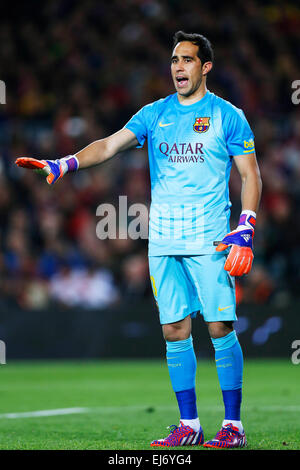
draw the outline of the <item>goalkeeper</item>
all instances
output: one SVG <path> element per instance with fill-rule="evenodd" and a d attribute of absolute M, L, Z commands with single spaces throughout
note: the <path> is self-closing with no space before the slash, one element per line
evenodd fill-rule
<path fill-rule="evenodd" d="M 246 446 L 246 438 L 240 415 L 242 396 L 243 354 L 233 326 L 236 316 L 234 277 L 249 273 L 253 259 L 252 245 L 257 211 L 261 193 L 261 180 L 255 154 L 253 133 L 242 111 L 208 90 L 206 84 L 207 76 L 213 65 L 213 53 L 210 42 L 200 34 L 190 34 L 180 31 L 175 34 L 171 60 L 171 73 L 176 93 L 145 106 L 136 113 L 123 128 L 114 134 L 92 143 L 76 154 L 55 160 L 39 160 L 23 157 L 15 162 L 22 167 L 38 169 L 46 174 L 47 181 L 51 186 L 67 173 L 102 163 L 125 150 L 143 146 L 147 138 L 151 183 L 151 200 L 149 231 L 149 266 L 153 291 L 159 310 L 160 321 L 166 345 L 166 354 L 171 383 L 178 402 L 180 421 L 178 426 L 172 425 L 168 437 L 152 441 L 151 446 L 171 447 L 185 445 L 228 448 Z M 204 442 L 204 436 L 197 409 L 195 381 L 196 361 L 191 332 L 191 321 L 200 312 L 207 326 L 215 352 L 217 372 L 224 403 L 225 415 L 220 429 L 215 436 Z M 241 196 L 242 210 L 238 227 L 230 232 L 229 178 L 233 160 L 241 177 L 242 187 Z"/>

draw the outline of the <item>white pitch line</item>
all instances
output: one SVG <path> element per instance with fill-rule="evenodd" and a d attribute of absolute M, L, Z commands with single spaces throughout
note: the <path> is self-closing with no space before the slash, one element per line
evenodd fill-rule
<path fill-rule="evenodd" d="M 86 413 L 90 411 L 90 409 L 88 408 L 82 408 L 77 407 L 73 408 L 67 408 L 47 410 L 44 410 L 28 412 L 12 413 L 0 414 L 0 419 L 7 419 L 28 418 L 41 417 L 54 416 L 72 414 Z"/>
<path fill-rule="evenodd" d="M 53 416 L 88 413 L 95 413 L 93 414 L 101 413 L 105 414 L 140 411 L 147 411 L 153 409 L 153 411 L 164 411 L 168 410 L 173 411 L 177 410 L 177 405 L 160 405 L 156 406 L 138 405 L 125 406 L 110 406 L 94 407 L 90 408 L 86 407 L 60 408 L 62 409 L 43 410 L 27 412 L 11 413 L 0 414 L 0 419 L 36 418 Z M 289 405 L 285 406 L 275 405 L 265 405 L 260 406 L 250 405 L 243 408 L 246 412 L 252 412 L 256 413 L 260 411 L 272 412 L 276 411 L 291 412 L 300 412 L 300 405 Z M 223 406 L 217 405 L 215 406 L 200 406 L 203 411 L 219 412 L 223 410 Z"/>

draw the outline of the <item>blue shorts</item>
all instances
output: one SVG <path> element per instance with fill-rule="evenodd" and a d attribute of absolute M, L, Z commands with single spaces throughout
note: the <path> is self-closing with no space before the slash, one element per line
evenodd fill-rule
<path fill-rule="evenodd" d="M 200 312 L 206 322 L 225 321 L 233 321 L 237 320 L 236 313 L 235 280 L 224 269 L 226 254 L 214 254 L 191 256 L 149 256 L 149 262 L 150 278 L 155 299 L 158 306 L 161 324 L 167 324 L 179 321 L 190 315 L 194 318 Z"/>

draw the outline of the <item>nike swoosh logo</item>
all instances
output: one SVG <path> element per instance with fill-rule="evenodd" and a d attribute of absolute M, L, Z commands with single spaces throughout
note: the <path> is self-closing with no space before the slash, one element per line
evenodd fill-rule
<path fill-rule="evenodd" d="M 219 306 L 218 311 L 222 311 L 227 309 L 233 306 L 234 305 L 231 305 L 226 307 L 220 308 Z"/>
<path fill-rule="evenodd" d="M 226 356 L 215 360 L 215 362 L 217 362 L 224 359 L 231 358 L 227 356 Z"/>
<path fill-rule="evenodd" d="M 165 127 L 175 124 L 172 122 L 173 123 L 168 123 L 164 124 L 161 122 L 159 122 L 159 126 L 161 127 Z"/>

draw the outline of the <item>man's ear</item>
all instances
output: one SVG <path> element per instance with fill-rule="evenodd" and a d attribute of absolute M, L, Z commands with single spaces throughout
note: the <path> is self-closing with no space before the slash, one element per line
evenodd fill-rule
<path fill-rule="evenodd" d="M 203 75 L 207 75 L 211 70 L 213 66 L 213 63 L 211 62 L 205 62 L 203 65 L 202 69 L 202 73 Z"/>

